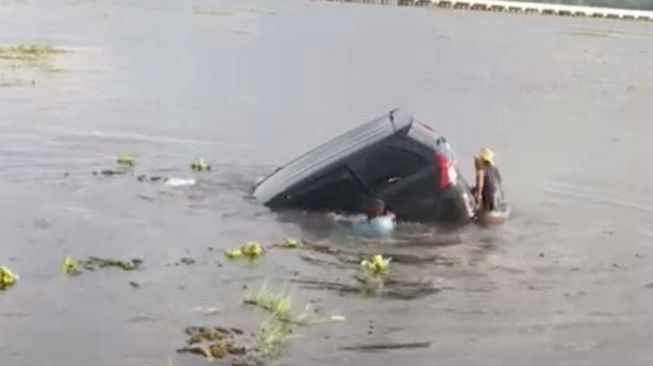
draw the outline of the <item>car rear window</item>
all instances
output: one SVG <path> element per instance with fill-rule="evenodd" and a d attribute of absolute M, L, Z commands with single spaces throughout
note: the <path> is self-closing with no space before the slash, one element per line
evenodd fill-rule
<path fill-rule="evenodd" d="M 414 152 L 402 148 L 387 146 L 383 146 L 369 154 L 365 162 L 363 170 L 363 178 L 367 183 L 371 191 L 375 191 L 381 188 L 395 179 L 403 179 L 417 172 L 429 164 L 426 159 Z"/>

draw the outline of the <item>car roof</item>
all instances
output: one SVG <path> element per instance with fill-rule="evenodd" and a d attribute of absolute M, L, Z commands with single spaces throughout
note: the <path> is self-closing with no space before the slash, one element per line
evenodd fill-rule
<path fill-rule="evenodd" d="M 359 126 L 319 146 L 295 159 L 267 177 L 256 186 L 254 196 L 261 201 L 266 202 L 275 197 L 284 190 L 293 186 L 314 174 L 329 168 L 344 158 L 366 148 L 411 126 L 413 122 L 413 115 L 403 109 L 395 109 L 386 114 Z"/>

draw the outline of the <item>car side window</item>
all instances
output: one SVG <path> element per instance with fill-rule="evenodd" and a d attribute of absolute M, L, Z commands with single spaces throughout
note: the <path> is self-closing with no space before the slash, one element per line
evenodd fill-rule
<path fill-rule="evenodd" d="M 367 183 L 371 191 L 375 191 L 386 185 L 405 178 L 417 172 L 429 164 L 426 159 L 414 152 L 401 148 L 389 146 L 382 146 L 368 155 L 363 168 L 363 178 Z"/>
<path fill-rule="evenodd" d="M 366 196 L 364 189 L 360 182 L 347 168 L 343 167 L 317 177 L 313 179 L 309 182 L 300 186 L 292 192 L 288 198 L 298 205 L 307 209 L 323 209 L 339 211 L 352 212 L 360 211 Z"/>

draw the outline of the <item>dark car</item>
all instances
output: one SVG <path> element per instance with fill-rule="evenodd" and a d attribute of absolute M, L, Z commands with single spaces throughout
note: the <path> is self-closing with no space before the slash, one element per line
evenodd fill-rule
<path fill-rule="evenodd" d="M 257 199 L 273 209 L 297 209 L 313 211 L 332 211 L 344 213 L 361 213 L 372 199 L 382 199 L 399 220 L 427 222 L 462 222 L 470 220 L 473 215 L 473 199 L 468 184 L 458 171 L 453 151 L 446 140 L 427 125 L 416 121 L 410 113 L 397 109 L 360 126 L 314 149 L 285 165 L 258 183 L 253 193 Z"/>

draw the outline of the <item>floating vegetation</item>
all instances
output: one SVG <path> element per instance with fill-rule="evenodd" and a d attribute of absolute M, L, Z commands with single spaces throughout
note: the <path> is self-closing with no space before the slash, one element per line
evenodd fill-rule
<path fill-rule="evenodd" d="M 117 163 L 120 165 L 130 166 L 134 166 L 136 162 L 136 161 L 135 157 L 131 154 L 119 154 L 117 158 Z"/>
<path fill-rule="evenodd" d="M 304 241 L 293 238 L 289 238 L 285 241 L 277 245 L 279 248 L 290 249 L 304 248 L 305 244 Z"/>
<path fill-rule="evenodd" d="M 19 280 L 19 276 L 13 272 L 8 268 L 1 265 L 0 270 L 0 290 L 4 290 L 9 287 L 15 285 L 18 280 Z"/>
<path fill-rule="evenodd" d="M 255 305 L 269 312 L 277 319 L 284 322 L 288 322 L 292 320 L 292 301 L 289 293 L 285 289 L 281 291 L 276 291 L 268 289 L 266 285 L 264 285 L 256 292 L 255 296 L 251 296 L 245 300 L 245 304 Z"/>
<path fill-rule="evenodd" d="M 113 267 L 121 269 L 125 271 L 132 271 L 140 267 L 143 261 L 140 259 L 122 260 L 107 258 L 93 257 L 83 260 L 76 260 L 70 257 L 65 257 L 62 266 L 64 273 L 71 275 L 78 275 L 82 273 L 82 269 L 90 271 L 94 271 L 101 268 Z"/>
<path fill-rule="evenodd" d="M 258 242 L 251 241 L 239 247 L 231 249 L 225 251 L 225 256 L 230 259 L 236 259 L 243 258 L 248 259 L 252 261 L 259 259 L 263 253 L 263 250 L 261 246 Z"/>
<path fill-rule="evenodd" d="M 256 337 L 256 350 L 258 354 L 258 361 L 264 364 L 269 363 L 279 358 L 288 343 L 292 339 L 293 329 L 290 323 L 286 322 L 279 322 L 274 318 L 270 318 L 262 324 Z"/>
<path fill-rule="evenodd" d="M 63 261 L 62 268 L 63 272 L 69 275 L 75 276 L 81 274 L 80 265 L 79 267 L 79 262 L 68 256 L 64 258 L 64 263 Z"/>
<path fill-rule="evenodd" d="M 219 359 L 223 359 L 229 356 L 242 356 L 247 354 L 247 347 L 237 345 L 234 335 L 241 335 L 244 333 L 242 330 L 235 328 L 228 329 L 223 327 L 204 327 L 192 326 L 185 329 L 188 338 L 186 342 L 188 345 L 177 350 L 178 353 L 187 353 L 199 355 L 205 357 L 210 360 Z"/>
<path fill-rule="evenodd" d="M 211 165 L 210 165 L 203 159 L 198 159 L 200 160 L 193 161 L 191 164 L 191 169 L 195 171 L 210 171 L 211 169 Z"/>
<path fill-rule="evenodd" d="M 375 277 L 384 277 L 388 275 L 390 260 L 391 262 L 391 258 L 384 258 L 381 254 L 375 255 L 369 260 L 362 260 L 361 265 L 362 269 L 368 274 Z"/>
<path fill-rule="evenodd" d="M 54 56 L 58 54 L 65 53 L 66 51 L 54 48 L 48 45 L 20 45 L 16 47 L 10 47 L 0 48 L 0 59 L 9 64 L 7 66 L 15 69 L 17 68 L 26 67 L 35 68 L 44 71 L 59 71 L 59 69 L 54 68 L 52 64 Z"/>

